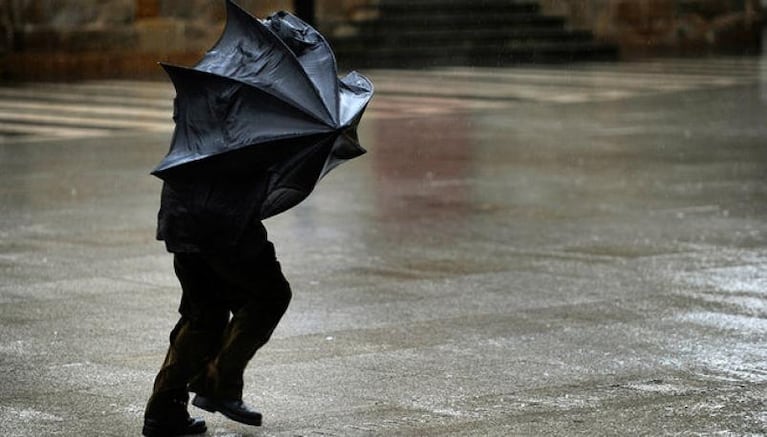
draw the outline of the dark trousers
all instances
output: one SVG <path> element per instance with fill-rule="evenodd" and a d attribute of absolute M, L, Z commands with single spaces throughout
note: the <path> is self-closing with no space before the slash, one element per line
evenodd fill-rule
<path fill-rule="evenodd" d="M 174 259 L 174 267 L 182 288 L 182 296 L 179 310 L 181 317 L 170 335 L 170 345 L 161 368 L 155 380 L 153 394 L 147 407 L 147 415 L 164 414 L 181 400 L 187 400 L 189 391 L 216 398 L 227 399 L 242 399 L 243 375 L 246 366 L 258 349 L 267 342 L 289 304 L 291 291 L 276 259 L 272 244 L 268 242 L 253 253 L 243 250 L 226 254 L 176 253 Z"/>

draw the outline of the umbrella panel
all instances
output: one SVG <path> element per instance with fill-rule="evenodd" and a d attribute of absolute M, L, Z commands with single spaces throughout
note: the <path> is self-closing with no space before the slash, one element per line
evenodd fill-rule
<path fill-rule="evenodd" d="M 302 150 L 311 149 L 330 136 L 326 134 L 316 134 L 303 137 L 277 140 L 232 150 L 220 154 L 189 162 L 162 170 L 161 176 L 166 182 L 185 181 L 193 179 L 212 177 L 220 177 L 224 175 L 236 176 L 263 173 L 282 162 L 288 160 Z"/>

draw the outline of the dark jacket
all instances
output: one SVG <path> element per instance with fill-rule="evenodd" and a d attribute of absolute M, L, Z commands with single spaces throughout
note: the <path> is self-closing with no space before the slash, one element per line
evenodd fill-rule
<path fill-rule="evenodd" d="M 239 246 L 247 246 L 250 251 L 267 242 L 266 230 L 257 216 L 257 206 L 262 203 L 264 182 L 257 179 L 264 176 L 248 176 L 221 173 L 217 175 L 195 178 L 180 179 L 164 183 L 161 196 L 161 204 L 158 216 L 157 239 L 165 242 L 168 251 L 176 253 L 186 253 L 230 251 Z"/>

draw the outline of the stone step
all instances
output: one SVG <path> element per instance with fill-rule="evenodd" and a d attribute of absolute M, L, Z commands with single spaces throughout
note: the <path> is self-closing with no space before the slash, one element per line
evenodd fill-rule
<path fill-rule="evenodd" d="M 448 65 L 485 65 L 498 66 L 529 62 L 560 62 L 617 59 L 617 47 L 595 42 L 590 32 L 568 30 L 563 17 L 542 15 L 538 1 L 481 0 L 473 2 L 455 0 L 380 0 L 375 17 L 355 23 L 355 28 L 344 37 L 332 39 L 340 65 L 345 65 L 345 59 L 355 66 L 384 68 L 441 66 Z"/>
<path fill-rule="evenodd" d="M 471 15 L 440 12 L 433 14 L 419 14 L 383 15 L 376 19 L 358 23 L 359 26 L 375 29 L 387 30 L 392 29 L 400 30 L 407 29 L 454 29 L 458 28 L 465 29 L 474 29 L 527 26 L 554 27 L 562 27 L 566 21 L 561 17 L 549 16 L 533 13 L 487 13 Z"/>
<path fill-rule="evenodd" d="M 419 1 L 385 0 L 379 3 L 378 9 L 383 16 L 389 13 L 403 14 L 402 13 L 414 14 L 423 12 L 434 13 L 436 9 L 441 13 L 450 12 L 473 13 L 483 11 L 536 13 L 540 12 L 540 6 L 538 3 L 531 1 L 510 2 L 509 0 L 485 0 L 468 2 L 464 1 L 447 1 L 443 0 L 427 1 L 423 0 Z"/>
<path fill-rule="evenodd" d="M 560 63 L 582 61 L 605 61 L 614 60 L 617 56 L 617 48 L 613 45 L 587 41 L 551 42 L 533 41 L 529 42 L 514 42 L 503 45 L 449 46 L 420 46 L 378 47 L 374 49 L 357 48 L 338 52 L 337 59 L 341 67 L 358 68 L 418 68 L 457 65 L 488 66 L 498 67 L 526 63 Z"/>
<path fill-rule="evenodd" d="M 593 36 L 589 31 L 571 31 L 560 28 L 520 27 L 521 28 L 506 29 L 488 28 L 476 30 L 470 29 L 409 29 L 379 34 L 363 33 L 354 38 L 346 38 L 335 42 L 334 49 L 342 51 L 358 48 L 366 48 L 374 46 L 389 46 L 402 44 L 425 46 L 460 45 L 470 44 L 477 45 L 494 44 L 492 45 L 534 41 L 548 42 L 561 41 L 577 41 L 584 42 L 592 40 Z"/>

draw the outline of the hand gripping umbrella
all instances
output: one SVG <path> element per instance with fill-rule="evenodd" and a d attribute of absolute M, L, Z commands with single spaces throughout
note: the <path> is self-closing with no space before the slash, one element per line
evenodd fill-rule
<path fill-rule="evenodd" d="M 373 91 L 371 81 L 354 71 L 339 80 L 334 56 L 327 42 L 316 30 L 289 13 L 280 12 L 262 20 L 256 19 L 231 1 L 227 0 L 227 23 L 220 39 L 193 68 L 162 64 L 175 86 L 174 119 L 176 125 L 169 152 L 152 174 L 170 183 L 179 178 L 200 178 L 211 172 L 263 172 L 263 194 L 259 218 L 264 219 L 289 209 L 307 197 L 321 178 L 340 163 L 366 153 L 357 140 L 356 128 Z"/>

